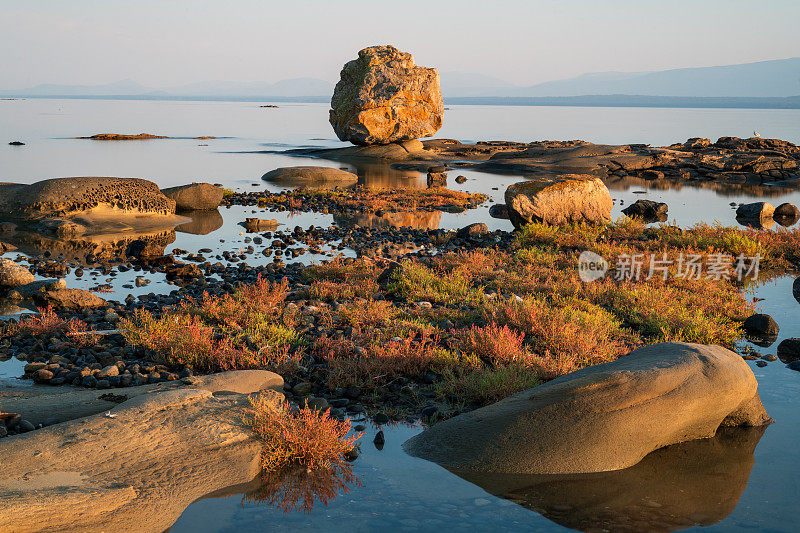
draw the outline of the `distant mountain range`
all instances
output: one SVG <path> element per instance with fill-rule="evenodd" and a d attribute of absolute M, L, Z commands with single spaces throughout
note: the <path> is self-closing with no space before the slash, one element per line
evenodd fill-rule
<path fill-rule="evenodd" d="M 717 98 L 782 98 L 800 95 L 800 57 L 733 65 L 676 69 L 647 72 L 613 72 L 591 73 L 568 79 L 546 82 L 526 87 L 518 86 L 497 78 L 480 74 L 459 72 L 441 72 L 441 78 L 444 99 L 485 98 L 510 99 L 552 97 L 567 97 L 612 95 L 618 98 L 627 95 L 660 97 Z M 160 89 L 146 87 L 130 79 L 102 85 L 62 85 L 48 84 L 17 90 L 0 90 L 0 96 L 39 97 L 53 96 L 68 97 L 110 97 L 163 98 L 265 99 L 273 98 L 299 100 L 306 98 L 315 101 L 329 99 L 335 85 L 329 81 L 312 78 L 294 78 L 273 83 L 208 81 Z"/>

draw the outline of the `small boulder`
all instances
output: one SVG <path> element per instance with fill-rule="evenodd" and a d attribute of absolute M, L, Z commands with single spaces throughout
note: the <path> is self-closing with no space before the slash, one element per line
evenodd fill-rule
<path fill-rule="evenodd" d="M 338 138 L 358 145 L 385 144 L 431 136 L 442 126 L 444 109 L 438 72 L 434 69 L 415 65 L 412 55 L 401 51 L 390 45 L 369 47 L 359 51 L 358 58 L 345 64 L 331 100 L 330 122 Z"/>
<path fill-rule="evenodd" d="M 759 219 L 768 218 L 772 216 L 775 210 L 774 206 L 767 202 L 756 202 L 754 203 L 744 204 L 738 207 L 736 214 L 736 218 L 749 219 Z"/>
<path fill-rule="evenodd" d="M 5 258 L 0 258 L 0 288 L 8 289 L 34 282 L 36 277 L 25 267 Z"/>
<path fill-rule="evenodd" d="M 775 320 L 770 315 L 757 313 L 747 318 L 742 325 L 743 329 L 750 335 L 767 336 L 774 336 L 778 334 L 779 330 L 779 326 Z"/>
<path fill-rule="evenodd" d="M 462 184 L 466 182 L 467 180 L 466 176 L 460 175 L 456 177 L 455 182 L 459 184 Z"/>
<path fill-rule="evenodd" d="M 800 359 L 800 338 L 788 338 L 779 343 L 777 350 L 777 357 L 783 362 L 787 364 Z"/>
<path fill-rule="evenodd" d="M 624 214 L 631 218 L 635 217 L 640 218 L 646 221 L 666 219 L 666 215 L 668 210 L 668 206 L 666 203 L 651 201 L 653 200 L 640 199 L 622 210 Z"/>
<path fill-rule="evenodd" d="M 283 186 L 306 186 L 310 187 L 339 186 L 349 186 L 358 183 L 358 175 L 336 168 L 312 166 L 297 166 L 295 167 L 286 167 L 278 168 L 267 173 L 262 176 L 263 180 Z"/>
<path fill-rule="evenodd" d="M 50 305 L 54 308 L 77 311 L 87 309 L 95 309 L 108 307 L 108 302 L 88 291 L 77 289 L 60 288 L 55 290 L 36 291 L 30 297 L 36 305 L 44 307 Z"/>
<path fill-rule="evenodd" d="M 493 204 L 489 209 L 489 214 L 492 218 L 501 219 L 509 219 L 509 214 L 508 207 L 504 204 Z"/>
<path fill-rule="evenodd" d="M 276 230 L 278 224 L 277 219 L 269 219 L 249 218 L 245 219 L 244 226 L 248 232 L 271 231 Z"/>
<path fill-rule="evenodd" d="M 192 184 L 162 189 L 162 193 L 167 197 L 175 201 L 177 209 L 186 211 L 197 210 L 212 210 L 217 208 L 221 203 L 223 196 L 223 188 L 207 183 L 192 183 Z"/>
<path fill-rule="evenodd" d="M 456 232 L 456 236 L 462 239 L 475 238 L 480 237 L 488 233 L 488 226 L 484 223 L 474 223 L 460 229 Z"/>
<path fill-rule="evenodd" d="M 780 218 L 795 219 L 800 218 L 800 210 L 794 204 L 788 203 L 783 203 L 776 207 L 773 214 L 773 218 Z"/>
<path fill-rule="evenodd" d="M 609 221 L 613 203 L 608 189 L 600 179 L 585 175 L 568 174 L 560 176 L 555 180 L 546 182 L 536 181 L 529 181 L 517 183 L 508 187 L 505 193 L 505 199 L 510 218 L 515 227 L 519 228 L 531 222 L 543 222 L 554 225 L 561 225 L 573 222 L 602 223 Z"/>

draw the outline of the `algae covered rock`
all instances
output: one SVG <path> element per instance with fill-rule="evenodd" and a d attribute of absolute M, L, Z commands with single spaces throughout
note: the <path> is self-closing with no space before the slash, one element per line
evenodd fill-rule
<path fill-rule="evenodd" d="M 511 474 L 570 474 L 609 471 L 630 467 L 653 451 L 672 444 L 715 436 L 718 427 L 736 425 L 757 427 L 771 422 L 757 395 L 757 383 L 752 371 L 740 356 L 720 346 L 683 343 L 662 343 L 639 349 L 613 362 L 585 368 L 493 404 L 439 423 L 403 444 L 412 455 L 433 461 L 457 473 L 484 472 Z"/>
<path fill-rule="evenodd" d="M 608 189 L 600 179 L 589 176 L 568 174 L 551 181 L 529 181 L 517 183 L 509 186 L 505 193 L 505 200 L 510 220 L 517 229 L 531 222 L 543 222 L 554 225 L 561 225 L 573 222 L 604 223 L 610 220 L 610 213 L 613 203 Z"/>
<path fill-rule="evenodd" d="M 358 58 L 345 64 L 331 100 L 330 122 L 339 139 L 359 145 L 385 144 L 431 136 L 441 127 L 443 119 L 443 103 L 438 72 L 434 69 L 415 65 L 412 55 L 401 51 L 390 45 L 365 48 L 359 52 Z"/>

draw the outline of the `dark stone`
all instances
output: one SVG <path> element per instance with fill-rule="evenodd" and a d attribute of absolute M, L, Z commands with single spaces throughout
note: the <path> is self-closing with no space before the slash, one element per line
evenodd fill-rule
<path fill-rule="evenodd" d="M 489 214 L 492 218 L 501 219 L 509 219 L 509 214 L 508 207 L 504 204 L 494 204 L 489 209 Z"/>
<path fill-rule="evenodd" d="M 435 415 L 438 411 L 438 407 L 434 406 L 425 406 L 421 411 L 421 415 L 424 417 L 429 418 Z"/>
<path fill-rule="evenodd" d="M 33 375 L 33 379 L 35 383 L 47 383 L 53 378 L 54 374 L 49 370 L 43 368 L 35 371 Z"/>
<path fill-rule="evenodd" d="M 800 371 L 800 360 L 795 360 L 797 361 L 793 361 L 786 366 L 791 370 Z"/>
<path fill-rule="evenodd" d="M 12 141 L 8 143 L 8 144 L 12 146 L 24 146 L 25 144 L 24 142 L 18 141 Z"/>
<path fill-rule="evenodd" d="M 456 235 L 459 238 L 465 239 L 473 237 L 479 237 L 484 235 L 488 233 L 488 226 L 484 223 L 473 223 L 458 230 Z"/>
<path fill-rule="evenodd" d="M 358 432 L 363 431 L 365 430 L 365 426 L 363 424 L 359 424 L 355 426 L 354 425 L 353 430 Z"/>
<path fill-rule="evenodd" d="M 83 387 L 90 388 L 95 388 L 97 385 L 97 380 L 94 376 L 90 375 L 88 376 L 83 377 L 81 384 Z"/>
<path fill-rule="evenodd" d="M 668 205 L 665 203 L 648 200 L 641 198 L 621 211 L 631 218 L 635 217 L 644 219 L 646 221 L 662 221 L 666 220 L 666 216 L 668 209 Z"/>
<path fill-rule="evenodd" d="M 789 338 L 782 341 L 778 346 L 777 351 L 777 355 L 780 360 L 785 363 L 790 363 L 794 361 L 800 360 L 800 338 Z"/>
<path fill-rule="evenodd" d="M 99 399 L 115 403 L 121 403 L 127 400 L 129 396 L 122 394 L 118 395 L 113 393 L 106 393 L 98 397 Z"/>
<path fill-rule="evenodd" d="M 754 364 L 759 367 L 764 367 L 768 365 L 767 361 L 759 360 Z"/>
<path fill-rule="evenodd" d="M 107 379 L 100 379 L 102 380 L 98 380 L 96 384 L 96 388 L 101 389 L 107 389 L 111 387 L 110 381 Z"/>
<path fill-rule="evenodd" d="M 377 413 L 373 418 L 374 423 L 375 423 L 379 425 L 385 424 L 389 422 L 389 417 L 384 413 Z"/>
<path fill-rule="evenodd" d="M 793 296 L 798 303 L 800 303 L 800 277 L 799 277 L 794 280 L 792 290 Z"/>
<path fill-rule="evenodd" d="M 456 183 L 461 184 L 465 183 L 467 180 L 466 176 L 460 175 L 455 178 Z"/>
<path fill-rule="evenodd" d="M 27 432 L 32 431 L 35 429 L 34 425 L 30 422 L 26 420 L 21 420 L 17 425 L 16 429 L 20 432 L 23 433 Z"/>
<path fill-rule="evenodd" d="M 795 219 L 800 218 L 800 210 L 794 205 L 790 203 L 783 203 L 776 207 L 773 214 L 773 218 L 786 218 Z"/>
<path fill-rule="evenodd" d="M 376 433 L 373 442 L 376 448 L 379 450 L 383 449 L 385 442 L 385 438 L 384 434 L 382 430 L 381 430 Z"/>
<path fill-rule="evenodd" d="M 742 326 L 747 333 L 753 335 L 765 335 L 770 336 L 777 335 L 779 331 L 779 327 L 777 323 L 769 314 L 756 314 L 752 315 L 745 320 Z"/>
<path fill-rule="evenodd" d="M 384 290 L 388 287 L 389 282 L 391 281 L 392 277 L 397 277 L 401 274 L 402 270 L 402 265 L 399 263 L 393 262 L 385 269 L 379 274 L 376 280 L 380 288 Z"/>

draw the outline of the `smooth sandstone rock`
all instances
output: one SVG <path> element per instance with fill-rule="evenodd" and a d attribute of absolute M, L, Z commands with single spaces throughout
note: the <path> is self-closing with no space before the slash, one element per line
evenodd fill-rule
<path fill-rule="evenodd" d="M 543 222 L 554 225 L 561 225 L 573 222 L 604 223 L 610 220 L 610 213 L 613 203 L 608 189 L 600 179 L 589 176 L 567 174 L 549 182 L 533 181 L 521 182 L 509 186 L 505 193 L 505 200 L 512 225 L 519 228 L 531 222 Z"/>
<path fill-rule="evenodd" d="M 50 531 L 112 531 L 161 532 L 169 529 L 188 505 L 207 494 L 253 480 L 259 473 L 261 444 L 255 440 L 244 422 L 248 405 L 246 394 L 267 388 L 276 395 L 284 383 L 281 377 L 266 371 L 248 371 L 245 375 L 232 372 L 212 376 L 188 387 L 171 386 L 153 387 L 109 409 L 108 402 L 98 402 L 96 391 L 75 391 L 76 395 L 86 392 L 86 401 L 98 404 L 94 415 L 53 425 L 0 441 L 3 468 L 0 474 L 0 530 L 17 532 Z M 57 393 L 49 403 L 58 411 Z M 30 398 L 31 402 L 40 404 L 46 400 Z M 41 451 L 34 455 L 32 449 Z"/>
<path fill-rule="evenodd" d="M 439 75 L 436 69 L 416 66 L 412 55 L 398 50 L 391 45 L 369 47 L 360 51 L 358 58 L 345 64 L 331 100 L 330 122 L 339 139 L 359 145 L 385 144 L 431 136 L 442 126 L 444 108 L 440 87 Z"/>
<path fill-rule="evenodd" d="M 358 176 L 353 173 L 334 168 L 313 166 L 298 166 L 294 167 L 282 167 L 269 172 L 262 176 L 263 180 L 280 185 L 287 186 L 347 186 L 356 184 L 358 180 Z"/>
<path fill-rule="evenodd" d="M 714 436 L 720 425 L 762 426 L 771 420 L 757 397 L 757 382 L 751 370 L 740 356 L 722 347 L 683 343 L 663 343 L 639 349 L 613 362 L 582 369 L 535 388 L 522 392 L 491 405 L 439 423 L 403 444 L 409 454 L 433 461 L 457 473 L 486 472 L 510 474 L 571 474 L 617 470 L 635 465 L 651 452 L 668 445 Z"/>
<path fill-rule="evenodd" d="M 13 288 L 31 283 L 35 281 L 34 275 L 25 267 L 5 258 L 0 258 L 0 288 Z"/>
<path fill-rule="evenodd" d="M 217 209 L 222 200 L 224 192 L 222 188 L 208 183 L 192 183 L 192 184 L 162 189 L 162 194 L 176 202 L 176 208 L 180 210 L 212 210 Z"/>

